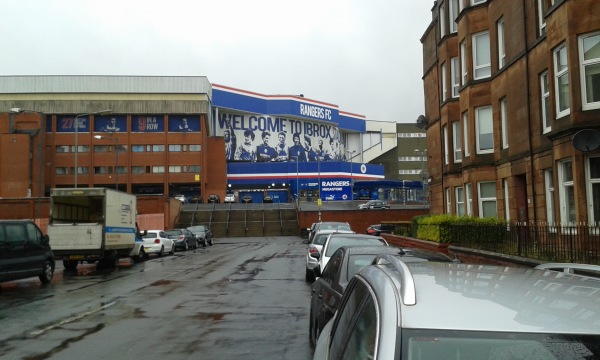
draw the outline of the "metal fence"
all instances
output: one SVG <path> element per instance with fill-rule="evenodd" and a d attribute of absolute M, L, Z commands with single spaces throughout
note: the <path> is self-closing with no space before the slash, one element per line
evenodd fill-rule
<path fill-rule="evenodd" d="M 567 226 L 561 225 L 521 223 L 513 223 L 504 226 L 488 225 L 439 224 L 440 242 L 449 243 L 454 245 L 547 261 L 558 262 L 566 262 L 596 264 L 600 265 L 600 225 L 591 226 L 586 224 L 571 225 Z"/>

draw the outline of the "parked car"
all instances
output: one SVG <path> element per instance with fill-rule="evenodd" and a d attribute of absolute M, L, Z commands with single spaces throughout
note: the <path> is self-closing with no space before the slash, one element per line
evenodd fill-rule
<path fill-rule="evenodd" d="M 380 255 L 369 265 L 360 270 L 347 285 L 339 307 L 332 320 L 328 322 L 319 336 L 313 359 L 440 359 L 600 359 L 600 305 L 600 280 L 548 270 L 513 267 L 432 262 L 405 262 L 391 255 Z"/>
<path fill-rule="evenodd" d="M 210 194 L 208 198 L 208 203 L 220 203 L 220 198 L 218 194 Z"/>
<path fill-rule="evenodd" d="M 306 258 L 306 266 L 305 279 L 307 282 L 311 282 L 315 280 L 315 274 L 314 270 L 318 265 L 318 259 L 310 255 L 316 253 L 320 253 L 323 245 L 327 238 L 330 234 L 338 232 L 343 233 L 354 233 L 350 230 L 321 230 L 316 233 L 313 237 L 311 242 L 308 244 Z"/>
<path fill-rule="evenodd" d="M 180 201 L 185 204 L 186 202 L 187 204 L 188 200 L 186 196 L 184 195 L 175 195 L 174 198 Z"/>
<path fill-rule="evenodd" d="M 347 222 L 314 222 L 308 230 L 308 239 L 307 243 L 311 243 L 312 239 L 316 232 L 321 230 L 352 231 L 350 224 Z"/>
<path fill-rule="evenodd" d="M 235 198 L 234 194 L 226 194 L 225 198 L 224 199 L 224 203 L 233 203 L 235 202 Z"/>
<path fill-rule="evenodd" d="M 251 195 L 244 195 L 242 198 L 242 203 L 252 203 L 253 201 L 253 199 Z"/>
<path fill-rule="evenodd" d="M 363 204 L 358 205 L 358 209 L 364 210 L 371 209 L 390 209 L 390 207 L 387 203 L 387 202 L 380 200 L 371 200 Z"/>
<path fill-rule="evenodd" d="M 198 226 L 193 226 L 186 228 L 193 233 L 197 241 L 197 244 L 201 245 L 205 247 L 208 245 L 211 246 L 213 245 L 213 237 L 211 229 L 206 225 L 196 225 Z"/>
<path fill-rule="evenodd" d="M 203 199 L 202 196 L 196 195 L 194 195 L 188 198 L 189 202 L 194 203 L 203 203 Z"/>
<path fill-rule="evenodd" d="M 175 249 L 175 245 L 174 240 L 170 238 L 166 232 L 162 230 L 147 230 L 142 237 L 144 242 L 144 250 L 146 255 L 152 254 L 156 254 L 161 258 L 166 252 L 170 254 L 174 254 Z"/>
<path fill-rule="evenodd" d="M 382 234 L 383 233 L 393 233 L 395 229 L 395 226 L 390 224 L 373 224 L 375 225 L 371 225 L 366 229 L 366 233 L 370 235 L 378 236 Z"/>
<path fill-rule="evenodd" d="M 187 250 L 191 248 L 196 249 L 198 246 L 196 238 L 192 232 L 186 229 L 175 229 L 171 230 L 166 230 L 165 234 L 174 241 L 176 251 L 178 249 Z"/>
<path fill-rule="evenodd" d="M 50 244 L 48 235 L 43 234 L 39 227 L 34 222 L 27 220 L 2 220 L 0 223 L 0 282 L 12 281 L 32 277 L 38 277 L 42 283 L 46 284 L 51 282 L 55 268 L 55 259 Z"/>
<path fill-rule="evenodd" d="M 309 337 L 311 345 L 314 346 L 323 327 L 333 316 L 340 303 L 344 291 L 351 278 L 363 267 L 371 264 L 375 257 L 380 254 L 388 254 L 396 257 L 404 262 L 416 262 L 429 261 L 450 262 L 454 260 L 443 253 L 414 248 L 401 248 L 390 246 L 383 247 L 379 246 L 363 246 L 349 247 L 343 246 L 335 251 L 327 265 L 324 269 L 321 277 L 316 280 L 311 289 L 311 300 L 309 324 Z"/>
<path fill-rule="evenodd" d="M 389 246 L 386 240 L 381 237 L 376 237 L 364 234 L 333 233 L 326 239 L 320 252 L 318 253 L 312 253 L 311 256 L 317 259 L 318 263 L 313 270 L 315 272 L 315 276 L 321 276 L 321 272 L 326 266 L 333 253 L 339 248 L 343 246 Z"/>
<path fill-rule="evenodd" d="M 265 196 L 263 199 L 263 203 L 273 203 L 273 198 L 270 196 Z"/>

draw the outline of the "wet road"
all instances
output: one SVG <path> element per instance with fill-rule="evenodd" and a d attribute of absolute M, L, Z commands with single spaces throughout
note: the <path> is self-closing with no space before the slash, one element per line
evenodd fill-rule
<path fill-rule="evenodd" d="M 263 238 L 217 238 L 214 246 L 149 260 L 136 265 L 122 260 L 118 269 L 97 271 L 93 265 L 80 265 L 76 273 L 65 272 L 59 264 L 52 284 L 42 287 L 37 278 L 2 284 L 0 292 L 0 358 L 36 360 L 47 359 L 202 359 L 259 359 L 304 360 L 313 358 L 308 339 L 308 314 L 310 303 L 310 287 L 304 280 L 304 256 L 306 246 L 300 237 L 267 237 Z"/>

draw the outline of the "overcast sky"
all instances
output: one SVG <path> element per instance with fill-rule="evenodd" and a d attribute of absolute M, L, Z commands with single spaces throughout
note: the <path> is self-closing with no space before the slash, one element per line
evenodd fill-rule
<path fill-rule="evenodd" d="M 422 75 L 422 48 L 420 40 L 431 20 L 432 0 L 162 0 L 0 0 L 2 51 L 0 58 L 0 75 L 119 75 L 206 76 L 210 82 L 269 95 L 282 94 L 303 94 L 307 98 L 338 105 L 341 111 L 364 115 L 370 120 L 401 122 L 414 122 L 424 111 Z"/>

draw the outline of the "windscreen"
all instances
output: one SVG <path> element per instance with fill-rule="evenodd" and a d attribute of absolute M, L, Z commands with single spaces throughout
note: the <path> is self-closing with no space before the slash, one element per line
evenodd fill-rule
<path fill-rule="evenodd" d="M 362 237 L 358 238 L 349 238 L 338 236 L 332 236 L 329 241 L 328 247 L 325 256 L 331 257 L 334 252 L 339 248 L 343 246 L 386 246 L 387 244 L 377 237 L 369 236 Z"/>
<path fill-rule="evenodd" d="M 402 336 L 404 342 L 402 359 L 418 360 L 425 359 L 478 359 L 497 360 L 512 359 L 585 360 L 600 359 L 600 335 L 571 335 L 549 334 L 497 333 L 435 330 L 404 330 Z"/>

